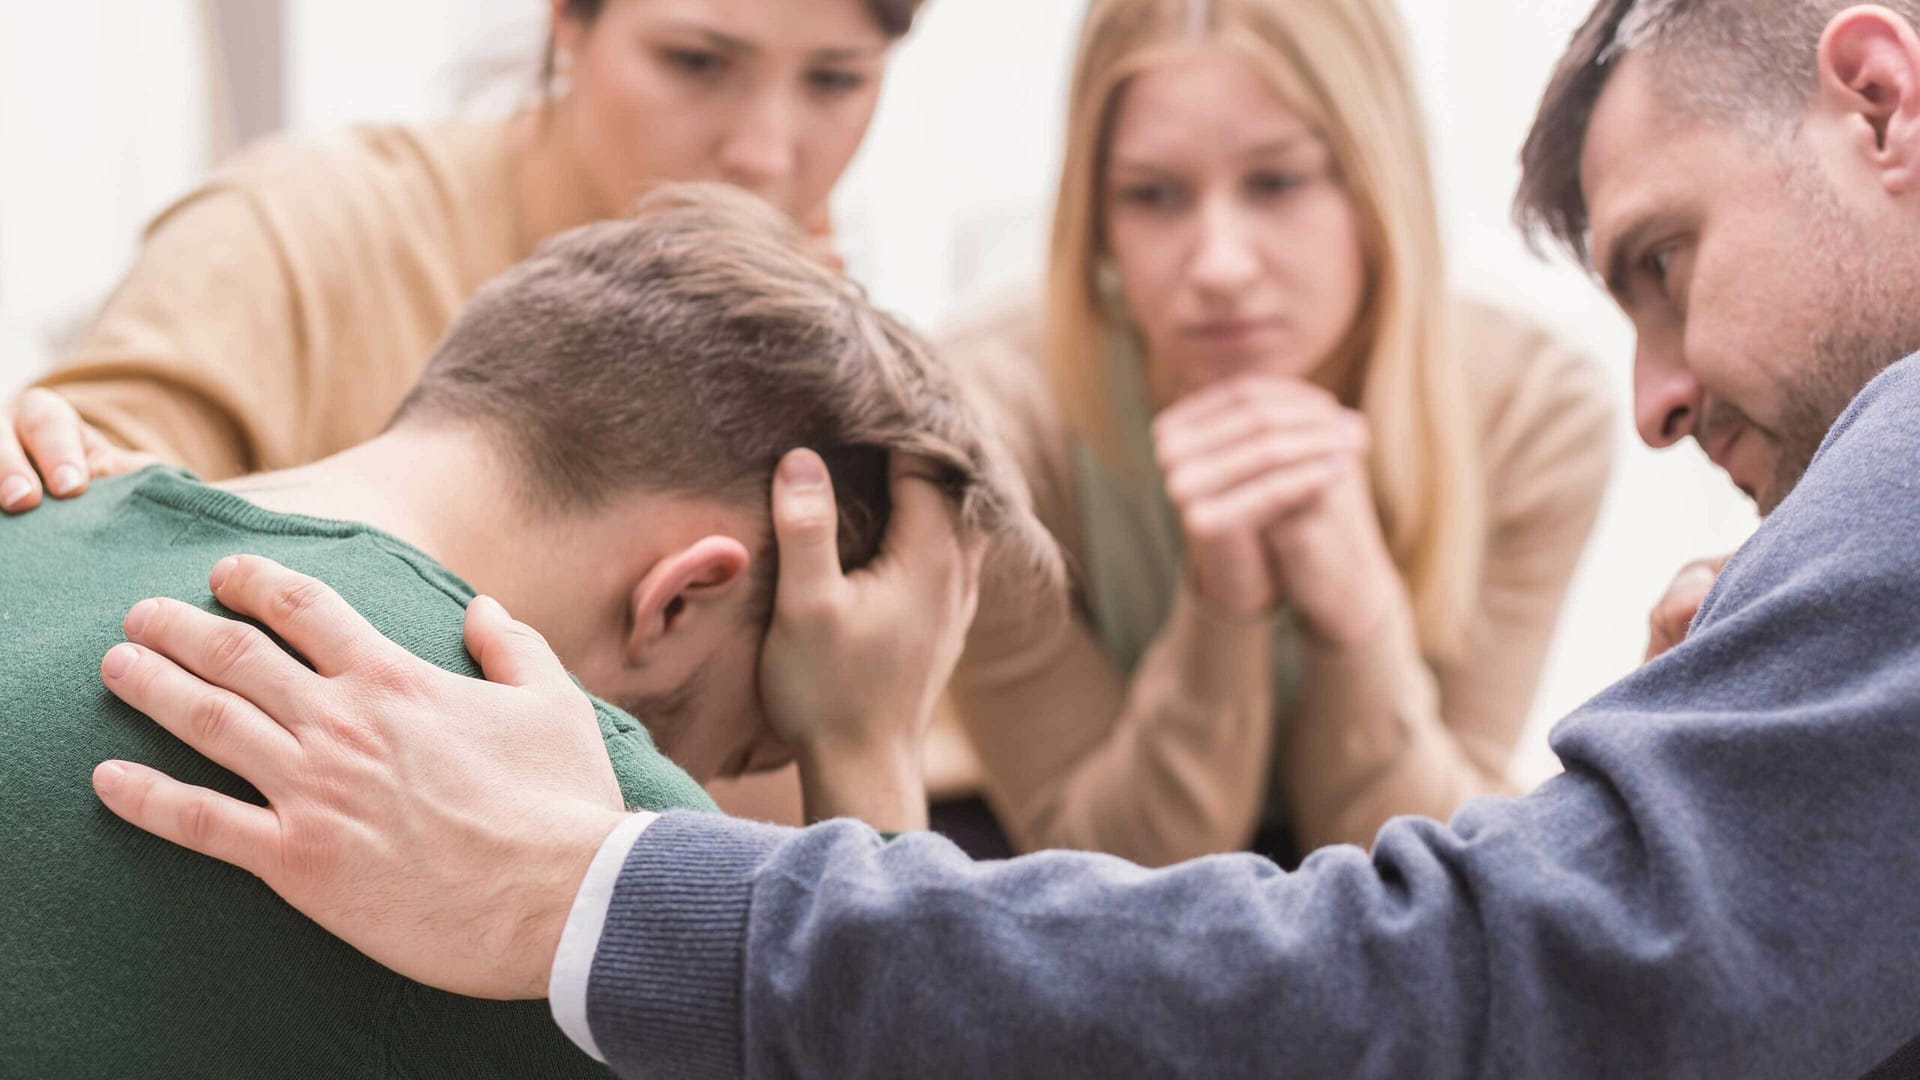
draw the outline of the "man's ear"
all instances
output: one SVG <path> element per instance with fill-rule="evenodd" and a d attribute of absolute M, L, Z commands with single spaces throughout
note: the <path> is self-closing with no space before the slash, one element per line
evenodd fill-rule
<path fill-rule="evenodd" d="M 702 538 L 685 548 L 667 554 L 651 567 L 630 595 L 633 632 L 629 644 L 629 654 L 638 656 L 696 623 L 703 622 L 747 587 L 752 556 L 742 542 L 732 537 L 715 535 Z"/>
<path fill-rule="evenodd" d="M 1881 6 L 1862 6 L 1848 9 L 1834 18 L 1823 33 L 1818 50 L 1819 101 L 1827 108 L 1858 125 L 1857 147 L 1891 193 L 1900 194 L 1920 190 L 1920 37 L 1905 18 Z"/>

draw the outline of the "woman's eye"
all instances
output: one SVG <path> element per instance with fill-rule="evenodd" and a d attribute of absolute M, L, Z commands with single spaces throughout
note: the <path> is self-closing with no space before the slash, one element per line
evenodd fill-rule
<path fill-rule="evenodd" d="M 1148 209 L 1163 210 L 1172 208 L 1178 204 L 1181 194 L 1173 184 L 1160 183 L 1127 185 L 1121 188 L 1119 193 L 1122 201 L 1128 204 Z"/>
<path fill-rule="evenodd" d="M 667 49 L 662 52 L 667 64 L 685 74 L 696 77 L 708 77 L 719 73 L 724 67 L 725 59 L 717 53 L 690 49 Z"/>
<path fill-rule="evenodd" d="M 808 73 L 807 78 L 810 85 L 816 90 L 824 93 L 836 95 L 850 93 L 860 89 L 866 85 L 866 77 L 860 73 L 842 70 L 828 69 L 820 69 Z"/>
<path fill-rule="evenodd" d="M 1297 174 L 1276 171 L 1254 173 L 1248 180 L 1248 187 L 1255 195 L 1272 196 L 1284 194 L 1305 184 L 1305 178 Z"/>

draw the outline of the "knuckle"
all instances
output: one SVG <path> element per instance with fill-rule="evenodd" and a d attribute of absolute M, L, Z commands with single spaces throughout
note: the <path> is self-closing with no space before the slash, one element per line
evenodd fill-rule
<path fill-rule="evenodd" d="M 364 678 L 369 692 L 382 700 L 417 701 L 430 699 L 433 695 L 428 675 L 421 667 L 424 662 L 414 661 L 410 655 L 395 657 L 382 652 L 368 652 L 355 657 L 355 665 Z"/>
<path fill-rule="evenodd" d="M 279 587 L 274 590 L 269 602 L 270 611 L 273 616 L 283 619 L 294 619 L 310 611 L 325 600 L 326 587 L 316 580 L 304 578 Z"/>
<path fill-rule="evenodd" d="M 1186 532 L 1196 543 L 1209 544 L 1223 539 L 1229 531 L 1220 515 L 1214 513 L 1195 510 L 1183 515 L 1183 522 Z"/>
<path fill-rule="evenodd" d="M 190 707 L 189 725 L 197 743 L 207 744 L 219 741 L 231 730 L 234 720 L 234 703 L 227 695 L 217 693 L 198 697 Z"/>
<path fill-rule="evenodd" d="M 505 631 L 508 635 L 522 639 L 531 644 L 544 648 L 550 648 L 549 642 L 541 632 L 529 624 L 516 620 L 510 620 L 506 623 Z"/>
<path fill-rule="evenodd" d="M 831 623 L 834 619 L 836 612 L 835 606 L 829 598 L 816 595 L 808 595 L 782 604 L 780 613 L 783 620 L 790 625 L 816 627 Z"/>
<path fill-rule="evenodd" d="M 811 507 L 806 510 L 791 513 L 785 520 L 785 532 L 788 540 L 803 543 L 831 541 L 836 533 L 836 522 L 833 516 L 820 507 Z"/>
<path fill-rule="evenodd" d="M 16 415 L 18 428 L 21 434 L 34 438 L 57 432 L 63 428 L 78 428 L 78 420 L 62 398 L 42 388 L 36 388 L 21 398 Z"/>
<path fill-rule="evenodd" d="M 357 757 L 369 759 L 380 759 L 386 757 L 389 747 L 382 728 L 364 714 L 355 711 L 333 713 L 327 728 L 334 741 Z"/>
<path fill-rule="evenodd" d="M 178 812 L 178 822 L 181 839 L 190 847 L 206 848 L 214 838 L 217 828 L 216 820 L 206 799 L 198 796 L 186 799 L 181 805 Z"/>
<path fill-rule="evenodd" d="M 221 675 L 230 675 L 242 667 L 253 658 L 264 639 L 260 632 L 243 624 L 230 624 L 215 632 L 211 644 L 209 659 L 214 671 Z"/>

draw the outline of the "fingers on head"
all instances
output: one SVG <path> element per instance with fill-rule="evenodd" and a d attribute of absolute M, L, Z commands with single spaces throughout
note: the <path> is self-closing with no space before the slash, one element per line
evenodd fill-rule
<path fill-rule="evenodd" d="M 814 451 L 794 450 L 783 459 L 776 473 L 772 503 L 779 569 L 777 613 L 786 618 L 827 604 L 843 582 L 837 543 L 837 505 L 824 463 Z"/>

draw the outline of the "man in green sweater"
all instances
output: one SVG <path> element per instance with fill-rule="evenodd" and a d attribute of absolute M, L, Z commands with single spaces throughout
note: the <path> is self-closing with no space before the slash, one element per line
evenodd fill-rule
<path fill-rule="evenodd" d="M 774 539 L 834 543 L 843 570 L 874 561 L 886 536 L 943 529 L 962 545 L 1004 530 L 1035 535 L 955 389 L 912 335 L 811 259 L 790 224 L 744 195 L 688 188 L 653 197 L 637 220 L 591 226 L 557 239 L 473 299 L 385 435 L 311 466 L 215 487 L 160 467 L 97 485 L 94 495 L 0 523 L 0 965 L 0 1074 L 27 1076 L 573 1076 L 603 1071 L 555 1029 L 543 1002 L 484 1002 L 415 985 L 368 960 L 280 901 L 254 877 L 147 837 L 99 807 L 83 780 L 98 760 L 124 757 L 256 802 L 252 789 L 133 712 L 102 688 L 97 666 L 128 620 L 171 619 L 219 633 L 207 570 L 235 553 L 262 554 L 328 581 L 372 624 L 412 653 L 460 675 L 479 674 L 463 643 L 463 621 L 506 618 L 497 599 L 542 634 L 595 699 L 611 806 L 712 809 L 696 780 L 807 757 L 780 739 L 791 674 L 762 673 L 775 590 Z M 882 828 L 911 824 L 912 807 L 885 807 L 824 783 L 810 812 L 872 811 Z M 222 654 L 234 666 L 287 661 L 280 645 L 249 627 Z M 776 463 L 785 500 L 829 511 L 807 537 L 767 506 Z M 928 602 L 967 603 L 970 579 L 929 594 Z M 477 940 L 475 950 L 513 949 L 517 942 Z"/>

